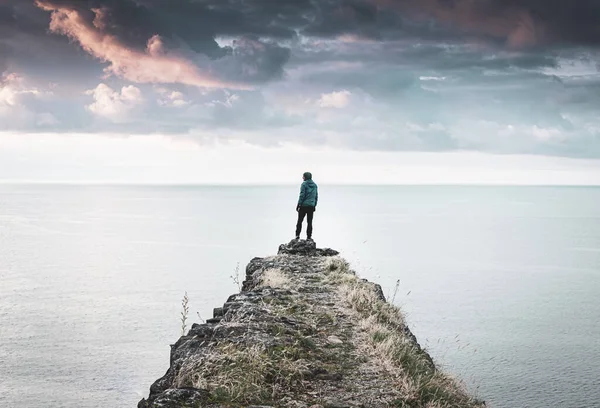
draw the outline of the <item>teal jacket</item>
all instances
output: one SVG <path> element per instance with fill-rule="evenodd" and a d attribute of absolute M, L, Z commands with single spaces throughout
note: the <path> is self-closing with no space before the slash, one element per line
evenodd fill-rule
<path fill-rule="evenodd" d="M 303 182 L 301 186 L 299 198 L 298 202 L 298 206 L 303 206 L 316 207 L 318 202 L 318 187 L 316 183 L 311 179 L 310 179 Z"/>

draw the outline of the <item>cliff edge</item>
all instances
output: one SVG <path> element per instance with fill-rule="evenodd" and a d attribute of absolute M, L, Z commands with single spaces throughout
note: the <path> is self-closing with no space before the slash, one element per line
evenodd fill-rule
<path fill-rule="evenodd" d="M 170 366 L 166 374 L 151 386 L 149 398 L 139 402 L 138 408 L 211 407 L 285 408 L 418 407 L 436 408 L 485 407 L 484 403 L 473 399 L 456 381 L 439 371 L 406 325 L 399 309 L 386 302 L 380 286 L 358 278 L 336 251 L 329 249 L 319 249 L 311 241 L 292 241 L 279 247 L 278 256 L 253 259 L 246 268 L 246 276 L 241 293 L 231 296 L 222 307 L 215 309 L 214 317 L 203 324 L 194 324 L 188 333 L 171 346 Z"/>

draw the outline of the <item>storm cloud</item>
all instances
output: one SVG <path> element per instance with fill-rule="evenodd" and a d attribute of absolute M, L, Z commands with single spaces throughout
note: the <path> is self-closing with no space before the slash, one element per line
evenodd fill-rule
<path fill-rule="evenodd" d="M 596 0 L 567 1 L 563 0 L 368 0 L 381 8 L 393 10 L 414 21 L 428 22 L 435 26 L 458 31 L 463 38 L 482 41 L 495 41 L 503 45 L 514 48 L 530 48 L 538 46 L 575 45 L 598 45 L 600 41 L 600 31 L 597 26 L 600 13 L 600 3 Z"/>
<path fill-rule="evenodd" d="M 0 131 L 103 132 L 130 134 L 163 133 L 194 139 L 194 133 L 213 134 L 215 138 L 233 138 L 268 146 L 286 142 L 367 150 L 397 150 L 426 151 L 475 150 L 488 152 L 600 157 L 600 121 L 596 114 L 600 101 L 600 0 L 514 0 L 116 0 L 3 0 L 0 4 Z"/>

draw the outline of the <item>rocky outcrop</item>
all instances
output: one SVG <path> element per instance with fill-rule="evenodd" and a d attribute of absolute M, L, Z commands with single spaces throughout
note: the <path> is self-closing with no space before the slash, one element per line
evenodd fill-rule
<path fill-rule="evenodd" d="M 286 244 L 282 244 L 279 248 L 278 255 L 289 255 L 312 256 L 335 256 L 339 255 L 339 252 L 329 248 L 323 249 L 317 248 L 316 243 L 311 240 L 303 241 L 305 240 L 293 240 Z"/>
<path fill-rule="evenodd" d="M 248 265 L 241 293 L 233 295 L 220 307 L 215 309 L 213 318 L 202 324 L 196 324 L 171 347 L 170 366 L 165 375 L 151 386 L 149 397 L 139 402 L 138 408 L 210 407 L 214 408 L 235 407 L 331 408 L 356 407 L 479 407 L 485 405 L 470 397 L 457 383 L 439 371 L 428 354 L 421 348 L 405 323 L 399 309 L 386 302 L 380 286 L 358 278 L 336 251 L 329 249 L 318 249 L 312 241 L 295 240 L 280 246 L 278 256 L 253 259 Z"/>

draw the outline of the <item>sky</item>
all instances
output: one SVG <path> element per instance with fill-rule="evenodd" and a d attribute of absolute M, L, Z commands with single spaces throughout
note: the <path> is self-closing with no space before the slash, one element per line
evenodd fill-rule
<path fill-rule="evenodd" d="M 303 171 L 311 170 L 317 179 L 332 183 L 600 184 L 600 0 L 12 0 L 0 0 L 0 182 L 278 183 L 295 182 Z"/>

